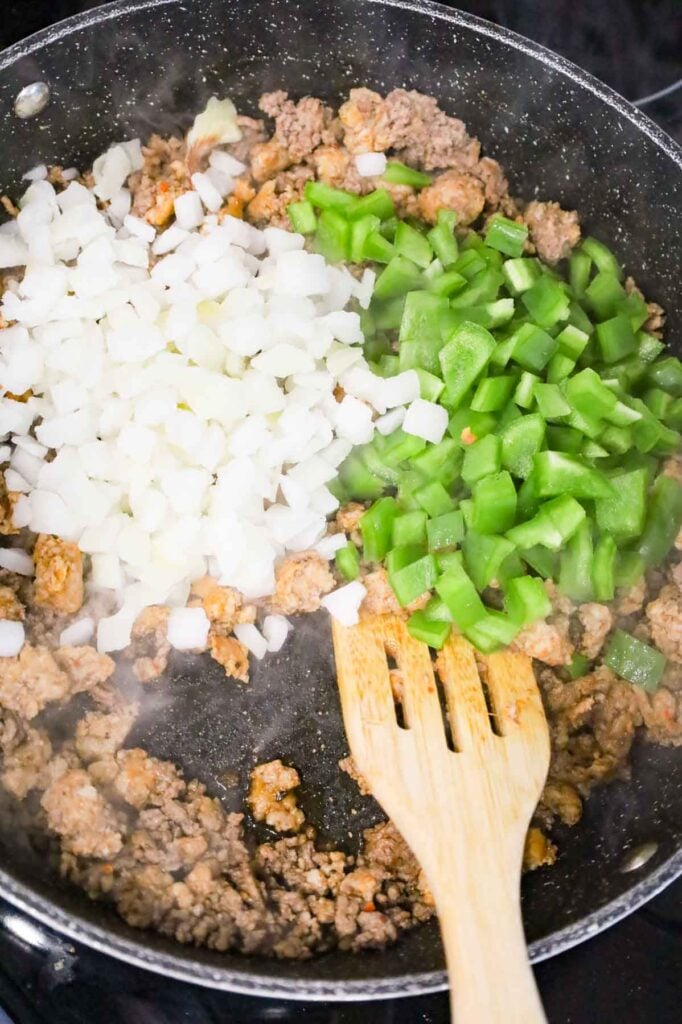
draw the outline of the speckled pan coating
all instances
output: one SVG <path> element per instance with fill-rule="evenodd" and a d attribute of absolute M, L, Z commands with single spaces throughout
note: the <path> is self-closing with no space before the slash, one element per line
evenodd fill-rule
<path fill-rule="evenodd" d="M 614 245 L 649 295 L 668 309 L 670 341 L 679 349 L 682 326 L 681 268 L 682 158 L 679 147 L 638 111 L 576 67 L 514 34 L 434 4 L 343 0 L 323 5 L 302 0 L 258 0 L 232 3 L 208 0 L 136 0 L 96 9 L 37 35 L 0 55 L 0 112 L 3 128 L 0 188 L 16 189 L 21 172 L 41 160 L 84 166 L 113 139 L 186 129 L 193 114 L 212 93 L 231 94 L 241 110 L 253 111 L 260 91 L 285 86 L 293 95 L 309 92 L 333 99 L 354 85 L 413 87 L 439 97 L 446 108 L 462 117 L 509 173 L 515 192 L 577 207 L 589 229 Z M 252 764 L 282 754 L 302 769 L 307 788 L 307 809 L 334 841 L 350 844 L 376 813 L 335 766 L 344 751 L 326 619 L 304 619 L 285 652 L 258 669 L 248 689 L 226 683 L 218 666 L 178 659 L 167 691 L 151 697 L 135 739 L 205 780 L 213 792 L 236 804 L 241 794 L 223 789 L 219 776 L 228 768 L 239 768 L 242 787 Z M 57 880 L 39 843 L 7 824 L 0 831 L 0 891 L 12 902 L 75 939 L 152 970 L 204 985 L 255 994 L 307 999 L 365 999 L 414 994 L 445 987 L 436 924 L 413 932 L 391 950 L 359 957 L 336 954 L 308 963 L 276 963 L 189 949 L 127 928 L 108 908 L 94 904 Z M 682 777 L 678 752 L 654 748 L 635 750 L 632 781 L 598 791 L 589 802 L 582 827 L 560 837 L 561 858 L 553 869 L 524 880 L 525 921 L 535 961 L 566 949 L 627 914 L 682 872 Z M 53 100 L 38 118 L 19 122 L 11 113 L 19 89 L 38 79 L 49 83 Z M 619 871 L 628 849 L 654 840 L 658 852 L 636 872 Z M 0 821 L 10 822 L 9 810 L 0 806 Z"/>

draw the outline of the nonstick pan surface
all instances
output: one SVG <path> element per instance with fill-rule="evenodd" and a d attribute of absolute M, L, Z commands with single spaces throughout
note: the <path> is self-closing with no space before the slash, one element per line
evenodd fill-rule
<path fill-rule="evenodd" d="M 16 192 L 22 172 L 39 162 L 86 165 L 115 139 L 183 132 L 211 94 L 230 95 L 243 113 L 255 113 L 258 95 L 268 89 L 285 88 L 294 96 L 310 93 L 334 100 L 356 84 L 382 91 L 403 85 L 436 96 L 445 108 L 461 117 L 510 175 L 512 191 L 529 198 L 555 199 L 580 212 L 585 227 L 614 247 L 647 295 L 668 310 L 668 340 L 679 353 L 682 327 L 681 266 L 682 160 L 679 148 L 641 113 L 576 67 L 510 32 L 434 4 L 340 0 L 323 6 L 313 0 L 137 0 L 108 5 L 57 25 L 0 54 L 0 113 L 3 125 L 0 191 Z M 281 756 L 300 769 L 304 782 L 303 806 L 324 837 L 349 849 L 379 812 L 336 767 L 347 752 L 336 693 L 328 621 L 320 615 L 301 619 L 283 653 L 257 665 L 248 688 L 226 684 L 222 669 L 209 659 L 176 658 L 164 686 L 154 691 L 131 741 L 177 763 L 188 777 L 198 777 L 230 807 L 238 808 L 253 764 Z M 20 828 L 10 806 L 0 800 L 0 892 L 12 902 L 74 938 L 136 964 L 195 983 L 254 994 L 300 998 L 367 999 L 424 992 L 446 986 L 436 921 L 411 933 L 392 949 L 360 955 L 334 953 L 310 962 L 280 962 L 197 950 L 127 927 L 108 906 L 94 903 L 58 878 L 44 840 Z M 555 867 L 524 879 L 524 917 L 532 956 L 536 961 L 566 949 L 629 913 L 682 872 L 682 775 L 679 751 L 639 745 L 633 755 L 632 778 L 595 791 L 579 827 L 557 834 L 561 854 Z M 48 83 L 52 100 L 37 118 L 19 122 L 12 113 L 17 91 L 36 80 Z M 625 874 L 621 869 L 629 853 L 647 843 L 656 850 L 641 868 Z M 221 779 L 226 771 L 237 771 L 241 786 L 228 790 Z"/>

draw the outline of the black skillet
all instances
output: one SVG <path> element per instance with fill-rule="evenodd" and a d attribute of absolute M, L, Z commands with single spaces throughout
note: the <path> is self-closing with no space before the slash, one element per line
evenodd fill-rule
<path fill-rule="evenodd" d="M 682 156 L 680 149 L 646 117 L 575 66 L 511 32 L 431 3 L 341 0 L 322 5 L 312 0 L 126 0 L 72 18 L 0 54 L 0 115 L 3 127 L 0 190 L 17 191 L 22 171 L 41 161 L 85 166 L 114 139 L 184 131 L 210 94 L 231 95 L 240 110 L 254 113 L 259 93 L 284 86 L 293 96 L 310 93 L 334 100 L 359 83 L 383 91 L 403 85 L 437 96 L 448 111 L 456 112 L 508 171 L 515 194 L 556 200 L 578 209 L 587 228 L 614 247 L 647 294 L 669 311 L 668 341 L 679 351 L 682 326 L 681 266 Z M 221 669 L 209 660 L 177 660 L 166 684 L 151 695 L 134 740 L 179 763 L 188 776 L 198 776 L 230 806 L 238 806 L 251 765 L 280 755 L 300 767 L 305 783 L 304 805 L 324 837 L 351 848 L 361 830 L 376 819 L 376 808 L 336 769 L 345 750 L 326 618 L 302 619 L 283 653 L 257 668 L 248 689 L 226 684 Z M 307 963 L 278 962 L 202 951 L 128 928 L 108 906 L 94 903 L 59 880 L 43 844 L 20 828 L 7 805 L 0 808 L 0 893 L 23 909 L 82 942 L 154 971 L 210 986 L 260 995 L 353 1000 L 422 993 L 445 986 L 437 923 L 416 930 L 390 950 L 359 956 L 335 953 Z M 632 779 L 598 790 L 589 801 L 582 825 L 558 836 L 561 855 L 555 868 L 530 875 L 524 882 L 524 917 L 533 960 L 550 957 L 617 921 L 682 873 L 682 775 L 679 751 L 638 745 L 634 753 Z M 40 114 L 20 122 L 12 113 L 18 91 L 38 81 L 48 84 L 51 100 Z M 224 772 L 237 769 L 242 789 L 225 788 Z"/>

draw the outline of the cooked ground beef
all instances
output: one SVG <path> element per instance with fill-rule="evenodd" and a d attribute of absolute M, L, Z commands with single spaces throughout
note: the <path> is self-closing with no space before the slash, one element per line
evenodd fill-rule
<path fill-rule="evenodd" d="M 61 613 L 73 613 L 79 610 L 83 602 L 84 593 L 83 578 L 83 556 L 76 544 L 53 536 L 40 534 L 36 542 L 33 554 L 35 565 L 35 580 L 34 599 L 37 605 L 45 605 Z"/>
<path fill-rule="evenodd" d="M 539 202 L 535 201 L 528 204 L 524 212 L 523 217 L 529 228 L 530 239 L 539 257 L 545 261 L 552 264 L 569 255 L 580 239 L 580 227 L 576 211 L 563 211 L 557 202 Z"/>
<path fill-rule="evenodd" d="M 330 592 L 334 586 L 334 579 L 325 560 L 315 552 L 310 551 L 288 556 L 276 568 L 275 591 L 268 603 L 272 611 L 286 615 L 312 612 L 319 609 L 321 597 Z"/>
<path fill-rule="evenodd" d="M 303 812 L 298 808 L 295 794 L 291 791 L 300 785 L 300 776 L 294 768 L 286 767 L 279 759 L 256 767 L 251 774 L 251 781 L 247 802 L 256 821 L 263 822 L 279 832 L 296 831 L 301 827 L 304 821 Z"/>

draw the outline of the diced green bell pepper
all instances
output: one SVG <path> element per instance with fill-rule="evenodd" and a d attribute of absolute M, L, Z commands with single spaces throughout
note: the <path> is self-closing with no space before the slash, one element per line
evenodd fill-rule
<path fill-rule="evenodd" d="M 505 427 L 501 434 L 502 454 L 502 465 L 515 476 L 522 479 L 527 478 L 533 469 L 534 459 L 541 447 L 545 437 L 545 423 L 542 417 L 536 413 L 523 416 L 515 420 Z"/>
<path fill-rule="evenodd" d="M 596 325 L 596 335 L 601 351 L 603 360 L 608 364 L 616 363 L 636 350 L 636 338 L 628 317 L 621 313 Z"/>
<path fill-rule="evenodd" d="M 426 524 L 426 532 L 429 551 L 441 551 L 455 546 L 460 543 L 464 535 L 464 526 L 463 515 L 460 509 L 429 519 Z"/>
<path fill-rule="evenodd" d="M 499 472 L 501 468 L 502 448 L 502 442 L 499 436 L 492 434 L 488 434 L 467 447 L 464 452 L 464 456 L 461 474 L 464 481 L 470 488 L 479 480 L 488 475 Z"/>
<path fill-rule="evenodd" d="M 406 185 L 418 189 L 423 188 L 431 184 L 432 180 L 430 175 L 420 172 L 412 168 L 397 160 L 390 160 L 383 175 L 383 180 L 389 183 L 399 185 Z"/>
<path fill-rule="evenodd" d="M 478 385 L 471 401 L 471 408 L 478 412 L 495 412 L 505 407 L 514 390 L 517 380 L 516 376 L 510 375 L 509 376 L 487 377 L 481 380 Z"/>
<path fill-rule="evenodd" d="M 658 650 L 622 630 L 616 630 L 607 647 L 604 657 L 604 663 L 620 677 L 652 693 L 657 689 L 666 667 L 666 659 Z"/>
<path fill-rule="evenodd" d="M 521 627 L 528 625 L 539 619 L 543 619 L 551 613 L 552 607 L 549 597 L 541 580 L 536 577 L 528 576 L 524 576 L 508 580 L 504 588 L 506 609 L 510 618 Z"/>
<path fill-rule="evenodd" d="M 449 341 L 440 351 L 439 360 L 447 387 L 449 408 L 455 408 L 487 364 L 495 348 L 496 343 L 490 332 L 479 325 L 465 322 L 455 329 Z"/>
<path fill-rule="evenodd" d="M 485 616 L 486 610 L 472 581 L 462 566 L 454 561 L 440 577 L 435 586 L 436 592 L 446 605 L 459 629 L 464 630 L 470 627 L 478 620 Z"/>
<path fill-rule="evenodd" d="M 599 498 L 612 496 L 614 488 L 608 479 L 601 473 L 576 457 L 561 452 L 543 451 L 534 456 L 534 471 L 536 478 L 538 495 L 544 497 L 567 494 L 575 498 Z"/>
<path fill-rule="evenodd" d="M 438 578 L 438 568 L 433 554 L 428 554 L 401 568 L 389 573 L 389 581 L 399 603 L 405 607 L 428 591 L 432 589 Z"/>
<path fill-rule="evenodd" d="M 382 560 L 391 546 L 393 523 L 398 514 L 398 506 L 394 497 L 386 496 L 375 502 L 361 517 L 359 521 L 359 527 L 363 542 L 363 552 L 366 560 L 372 562 Z"/>
<path fill-rule="evenodd" d="M 398 546 L 416 544 L 424 544 L 426 540 L 426 534 L 427 514 L 422 510 L 416 510 L 397 515 L 392 524 L 392 546 Z"/>
<path fill-rule="evenodd" d="M 344 578 L 349 581 L 355 580 L 359 574 L 360 562 L 358 551 L 354 544 L 350 543 L 336 552 L 335 561 L 337 569 Z"/>
<path fill-rule="evenodd" d="M 540 373 L 544 368 L 558 349 L 558 341 L 540 327 L 534 324 L 525 323 L 512 336 L 514 340 L 514 346 L 512 358 L 525 369 L 535 373 Z"/>
<path fill-rule="evenodd" d="M 578 602 L 588 602 L 594 598 L 592 583 L 593 546 L 591 525 L 588 520 L 584 520 L 580 525 L 561 554 L 558 585 L 561 592 L 571 599 Z"/>
<path fill-rule="evenodd" d="M 606 534 L 611 534 L 620 544 L 640 536 L 645 526 L 648 480 L 647 469 L 637 469 L 632 471 L 614 475 L 610 478 L 614 493 L 610 496 L 595 500 L 596 522 L 599 530 Z"/>
<path fill-rule="evenodd" d="M 398 225 L 394 240 L 394 245 L 397 253 L 407 258 L 420 267 L 427 268 L 433 259 L 433 250 L 429 241 L 424 235 L 406 222 L 401 220 Z"/>
<path fill-rule="evenodd" d="M 439 481 L 432 481 L 414 490 L 414 497 L 422 508 L 427 512 L 430 517 L 437 517 L 455 509 L 455 503 L 453 499 L 444 487 Z"/>
<path fill-rule="evenodd" d="M 396 255 L 390 261 L 378 277 L 374 289 L 374 298 L 379 299 L 391 298 L 411 291 L 420 288 L 422 284 L 422 277 L 419 267 L 404 256 Z"/>
<path fill-rule="evenodd" d="M 466 638 L 485 655 L 491 653 L 510 644 L 519 631 L 518 623 L 513 622 L 506 614 L 496 611 L 486 611 L 486 615 L 464 630 Z"/>
<path fill-rule="evenodd" d="M 597 601 L 612 601 L 615 595 L 615 567 L 617 555 L 617 546 L 613 537 L 605 533 L 598 541 L 594 550 L 594 558 L 591 577 L 594 596 Z"/>
<path fill-rule="evenodd" d="M 482 478 L 472 488 L 473 500 L 472 527 L 476 532 L 484 534 L 503 534 L 513 526 L 516 513 L 517 494 L 510 472 L 504 471 Z"/>
<path fill-rule="evenodd" d="M 485 237 L 485 244 L 490 247 L 510 257 L 515 258 L 521 257 L 528 234 L 528 226 L 499 215 L 497 215 L 490 219 Z"/>
<path fill-rule="evenodd" d="M 682 485 L 672 477 L 661 475 L 655 481 L 648 503 L 646 521 L 637 549 L 648 568 L 660 565 L 669 552 L 682 525 Z"/>
<path fill-rule="evenodd" d="M 416 610 L 407 621 L 407 630 L 413 638 L 426 644 L 432 648 L 438 650 L 442 649 L 451 632 L 451 623 L 432 619 L 427 616 L 424 610 Z"/>
<path fill-rule="evenodd" d="M 570 300 L 560 282 L 554 280 L 546 274 L 542 274 L 534 284 L 521 297 L 521 301 L 528 311 L 535 324 L 543 328 L 549 328 L 568 318 L 570 310 Z"/>
<path fill-rule="evenodd" d="M 316 229 L 317 225 L 317 218 L 312 204 L 307 200 L 303 200 L 292 203 L 287 206 L 287 214 L 294 231 L 304 235 L 313 233 Z"/>
<path fill-rule="evenodd" d="M 501 567 L 506 558 L 514 551 L 514 544 L 504 537 L 481 534 L 474 531 L 468 531 L 462 542 L 462 549 L 465 567 L 478 590 L 482 591 L 496 578 Z"/>

